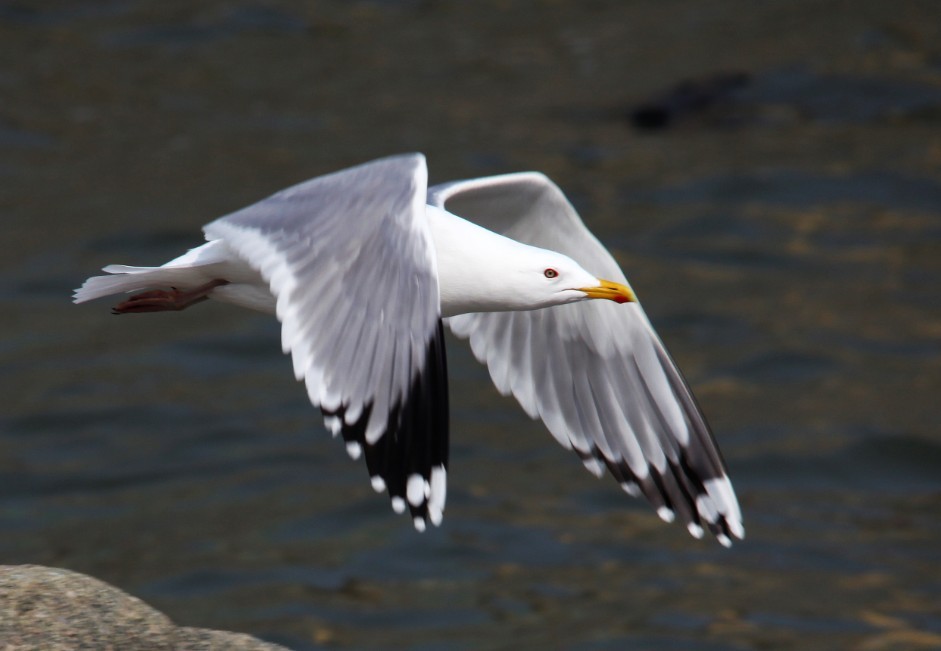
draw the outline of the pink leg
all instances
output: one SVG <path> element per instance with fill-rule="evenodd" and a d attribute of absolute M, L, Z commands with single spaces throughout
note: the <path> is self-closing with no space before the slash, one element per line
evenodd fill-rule
<path fill-rule="evenodd" d="M 151 290 L 136 294 L 112 308 L 112 314 L 138 313 L 166 311 L 178 311 L 207 299 L 210 292 L 217 287 L 229 284 L 228 280 L 216 279 L 190 290 L 182 291 L 172 287 L 168 290 Z"/>

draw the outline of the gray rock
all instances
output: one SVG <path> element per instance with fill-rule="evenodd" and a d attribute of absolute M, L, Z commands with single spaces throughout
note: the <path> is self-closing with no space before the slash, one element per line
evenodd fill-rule
<path fill-rule="evenodd" d="M 5 651 L 165 651 L 288 651 L 285 647 L 261 641 L 248 635 L 176 626 L 164 615 L 138 599 L 94 578 L 67 570 L 31 565 L 0 566 L 0 650 Z"/>

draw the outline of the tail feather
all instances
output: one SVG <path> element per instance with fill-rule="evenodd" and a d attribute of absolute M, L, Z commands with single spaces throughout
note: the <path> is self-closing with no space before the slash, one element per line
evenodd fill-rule
<path fill-rule="evenodd" d="M 117 264 L 112 264 L 104 267 L 102 270 L 110 274 L 138 274 L 156 271 L 165 267 L 148 267 L 132 266 Z"/>
<path fill-rule="evenodd" d="M 185 289 L 199 283 L 200 277 L 194 273 L 192 268 L 136 267 L 121 265 L 110 265 L 102 269 L 112 275 L 90 277 L 73 293 L 73 303 L 80 303 L 111 295 L 155 288 L 174 286 Z"/>

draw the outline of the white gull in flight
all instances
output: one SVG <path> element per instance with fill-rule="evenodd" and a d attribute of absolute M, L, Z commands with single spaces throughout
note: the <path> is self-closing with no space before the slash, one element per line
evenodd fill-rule
<path fill-rule="evenodd" d="M 744 536 L 740 510 L 715 440 L 684 379 L 649 322 L 617 263 L 586 227 L 558 187 L 540 173 L 519 173 L 448 183 L 428 188 L 426 162 L 419 153 L 381 159 L 304 182 L 204 226 L 207 243 L 159 267 L 106 266 L 107 276 L 91 277 L 75 293 L 75 303 L 124 292 L 143 290 L 115 306 L 115 314 L 178 310 L 209 298 L 276 314 L 282 325 L 282 350 L 291 354 L 296 378 L 305 382 L 309 399 L 322 411 L 327 429 L 344 439 L 350 457 L 364 457 L 374 490 L 388 493 L 395 512 L 409 511 L 418 530 L 441 523 L 445 503 L 449 440 L 448 390 L 443 325 L 469 341 L 475 357 L 486 365 L 499 392 L 513 395 L 531 418 L 540 418 L 561 446 L 573 450 L 597 477 L 607 469 L 629 495 L 645 497 L 665 522 L 679 518 L 697 539 L 707 527 L 724 546 Z"/>

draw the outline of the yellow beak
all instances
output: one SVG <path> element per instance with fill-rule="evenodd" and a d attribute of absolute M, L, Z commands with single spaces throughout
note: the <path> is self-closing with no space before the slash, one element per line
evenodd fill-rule
<path fill-rule="evenodd" d="M 600 285 L 596 287 L 582 288 L 578 290 L 585 293 L 589 298 L 596 299 L 605 299 L 612 300 L 618 303 L 633 302 L 637 302 L 636 294 L 630 288 L 622 284 L 606 280 L 600 280 Z"/>

